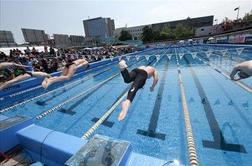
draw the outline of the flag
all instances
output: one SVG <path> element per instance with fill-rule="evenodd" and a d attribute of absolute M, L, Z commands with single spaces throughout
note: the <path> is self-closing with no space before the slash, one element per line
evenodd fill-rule
<path fill-rule="evenodd" d="M 239 7 L 237 7 L 233 10 L 235 11 L 239 9 Z"/>

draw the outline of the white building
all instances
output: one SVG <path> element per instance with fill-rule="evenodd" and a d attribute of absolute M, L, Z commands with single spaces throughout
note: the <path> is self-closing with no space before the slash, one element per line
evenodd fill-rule
<path fill-rule="evenodd" d="M 202 27 L 196 28 L 195 33 L 195 37 L 207 36 L 215 34 L 214 33 L 214 26 L 206 26 Z"/>

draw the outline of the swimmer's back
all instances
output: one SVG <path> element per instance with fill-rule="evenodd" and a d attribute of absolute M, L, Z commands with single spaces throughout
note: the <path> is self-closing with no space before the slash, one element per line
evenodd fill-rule
<path fill-rule="evenodd" d="M 153 76 L 155 72 L 156 71 L 154 67 L 150 66 L 141 66 L 137 68 L 140 69 L 141 69 L 146 71 L 148 75 L 148 77 Z"/>

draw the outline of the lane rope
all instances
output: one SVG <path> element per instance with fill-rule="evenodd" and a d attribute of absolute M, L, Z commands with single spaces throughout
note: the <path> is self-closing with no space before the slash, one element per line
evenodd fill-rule
<path fill-rule="evenodd" d="M 178 73 L 179 83 L 181 98 L 182 105 L 184 116 L 185 126 L 186 130 L 187 146 L 188 150 L 189 162 L 190 166 L 197 166 L 199 165 L 196 148 L 195 146 L 193 133 L 191 124 L 190 119 L 190 115 L 189 113 L 187 104 L 186 99 L 185 91 L 182 79 L 181 71 L 180 66 L 177 55 L 176 48 L 175 50 L 176 57 L 177 63 L 177 67 Z"/>

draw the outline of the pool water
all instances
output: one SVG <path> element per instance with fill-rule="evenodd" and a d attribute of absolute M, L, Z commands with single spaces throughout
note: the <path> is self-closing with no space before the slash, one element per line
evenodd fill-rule
<path fill-rule="evenodd" d="M 159 80 L 154 92 L 150 92 L 149 88 L 152 83 L 151 78 L 147 81 L 143 89 L 139 90 L 125 120 L 120 122 L 116 119 L 120 111 L 120 105 L 94 133 L 130 141 L 133 146 L 133 151 L 166 160 L 179 160 L 182 164 L 187 165 L 188 159 L 184 119 L 179 86 L 177 59 L 180 67 L 194 138 L 198 157 L 200 165 L 242 165 L 246 166 L 252 164 L 252 95 L 236 83 L 225 77 L 223 73 L 230 73 L 235 64 L 252 58 L 252 51 L 251 47 L 231 46 L 215 46 L 197 45 L 199 46 L 155 48 L 143 53 L 136 53 L 125 59 L 130 69 L 143 65 L 152 65 L 158 70 Z M 72 135 L 80 137 L 98 120 L 130 86 L 123 82 L 116 63 L 112 63 L 98 70 L 82 76 L 81 74 L 70 82 L 62 84 L 55 84 L 46 91 L 40 87 L 22 96 L 13 97 L 12 102 L 6 97 L 0 105 L 1 109 L 7 108 L 23 100 L 28 100 L 34 97 L 55 90 L 53 92 L 4 112 L 3 114 L 8 116 L 23 115 L 35 118 L 35 124 Z M 252 77 L 241 81 L 243 85 L 251 89 L 252 85 Z M 65 102 L 78 94 L 83 94 L 71 102 Z M 41 118 L 37 117 L 48 110 L 54 110 Z M 216 72 L 215 68 L 222 72 Z"/>

